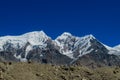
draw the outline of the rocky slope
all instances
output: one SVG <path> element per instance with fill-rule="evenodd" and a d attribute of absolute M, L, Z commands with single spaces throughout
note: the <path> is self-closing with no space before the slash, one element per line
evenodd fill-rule
<path fill-rule="evenodd" d="M 30 63 L 24 63 L 18 62 L 20 63 L 0 63 L 0 80 L 120 80 L 120 67 L 105 67 L 93 69 L 90 69 L 84 66 L 64 66 L 52 65 L 46 64 Z"/>

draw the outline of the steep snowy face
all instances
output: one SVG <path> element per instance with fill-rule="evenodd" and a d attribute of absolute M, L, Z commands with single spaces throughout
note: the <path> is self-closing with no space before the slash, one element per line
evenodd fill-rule
<path fill-rule="evenodd" d="M 59 47 L 60 49 L 59 48 L 60 53 L 61 53 L 70 57 L 73 58 L 73 50 L 75 49 L 72 49 L 76 46 L 74 46 L 75 42 L 79 41 L 77 40 L 79 39 L 75 37 L 70 34 L 70 33 L 65 32 L 60 36 L 59 36 L 55 41 Z"/>
<path fill-rule="evenodd" d="M 91 42 L 89 41 L 95 39 L 95 37 L 91 35 L 88 35 L 83 37 L 79 37 L 73 36 L 69 33 L 66 32 L 64 33 L 55 40 L 55 41 L 59 47 L 61 49 L 59 50 L 60 52 L 61 53 L 70 57 L 71 58 L 75 58 L 75 54 L 76 55 L 79 57 L 86 54 L 91 52 L 92 50 L 93 49 L 88 50 L 89 48 L 90 46 L 91 48 Z"/>
<path fill-rule="evenodd" d="M 91 48 L 92 46 L 92 42 L 90 41 L 96 41 L 95 37 L 94 36 L 90 34 L 91 35 L 87 35 L 83 37 L 80 37 L 79 42 L 76 43 L 79 44 L 79 53 L 80 53 L 79 57 L 83 55 L 87 54 L 93 51 L 95 49 Z"/>
<path fill-rule="evenodd" d="M 42 45 L 49 39 L 51 38 L 49 37 L 42 31 L 37 31 L 33 32 L 27 33 L 21 36 L 24 38 L 26 38 L 27 41 L 32 45 Z"/>
<path fill-rule="evenodd" d="M 47 44 L 47 41 L 52 39 L 46 35 L 43 31 L 33 31 L 35 32 L 31 32 L 18 36 L 8 36 L 0 37 L 0 52 L 6 51 L 8 52 L 12 52 L 15 58 L 16 57 L 18 59 L 20 59 L 22 61 L 26 60 L 26 58 L 29 52 L 30 51 L 37 47 L 38 49 L 38 46 L 41 50 L 42 49 L 46 48 Z M 22 58 L 22 55 L 24 55 L 24 58 Z"/>
<path fill-rule="evenodd" d="M 23 47 L 28 43 L 31 45 L 40 45 L 45 46 L 45 42 L 49 39 L 51 39 L 42 31 L 37 31 L 28 33 L 18 36 L 10 36 L 0 37 L 0 51 L 8 50 L 6 49 L 9 47 L 10 47 L 14 48 L 19 49 Z"/>

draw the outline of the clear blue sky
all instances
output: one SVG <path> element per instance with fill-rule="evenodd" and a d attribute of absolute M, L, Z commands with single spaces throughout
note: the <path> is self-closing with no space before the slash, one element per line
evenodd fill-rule
<path fill-rule="evenodd" d="M 108 45 L 113 46 L 120 44 L 120 4 L 119 0 L 73 0 L 0 0 L 0 36 L 9 35 L 17 35 L 22 34 L 26 32 L 44 30 L 47 34 L 53 38 L 57 37 L 57 36 L 66 31 L 67 32 L 69 32 L 77 36 L 83 36 L 87 34 L 92 34 L 99 40 Z"/>

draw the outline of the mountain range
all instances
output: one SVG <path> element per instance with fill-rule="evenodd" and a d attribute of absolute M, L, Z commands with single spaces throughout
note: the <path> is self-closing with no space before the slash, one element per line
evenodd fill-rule
<path fill-rule="evenodd" d="M 113 47 L 108 46 L 104 44 L 98 40 L 92 35 L 87 35 L 82 37 L 78 37 L 71 34 L 67 32 L 65 32 L 54 40 L 52 40 L 52 38 L 48 36 L 42 31 L 35 31 L 27 33 L 17 36 L 6 36 L 0 37 L 0 61 L 4 61 L 23 62 L 32 61 L 34 62 L 56 64 L 61 65 L 59 64 L 70 65 L 83 65 L 92 67 L 109 66 L 120 65 L 120 45 Z"/>

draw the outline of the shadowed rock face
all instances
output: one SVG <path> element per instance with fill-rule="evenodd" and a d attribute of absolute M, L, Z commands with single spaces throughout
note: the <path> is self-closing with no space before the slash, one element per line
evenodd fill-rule
<path fill-rule="evenodd" d="M 47 40 L 46 43 L 47 44 L 46 48 L 41 48 L 37 45 L 32 47 L 34 48 L 28 52 L 26 56 L 25 57 L 26 51 L 25 53 L 26 48 L 31 44 L 29 43 L 28 43 L 23 47 L 21 49 L 17 49 L 11 48 L 11 46 L 8 47 L 7 51 L 4 51 L 0 52 L 0 55 L 1 61 L 21 61 L 21 59 L 23 59 L 22 62 L 25 58 L 25 61 L 30 61 L 43 63 L 58 64 L 58 65 L 61 64 L 68 64 L 73 60 L 67 56 L 62 54 L 58 51 L 57 46 L 56 47 L 51 39 Z M 17 58 L 13 55 L 20 56 L 20 58 Z"/>
<path fill-rule="evenodd" d="M 48 45 L 46 49 L 44 50 L 42 50 L 38 48 L 33 50 L 27 55 L 27 59 L 31 61 L 39 62 L 44 63 L 58 64 L 68 64 L 73 60 L 71 59 L 67 56 L 66 55 L 62 55 L 56 48 L 54 45 Z"/>
<path fill-rule="evenodd" d="M 120 57 L 112 54 L 108 54 L 109 50 L 108 52 L 108 48 L 107 50 L 106 47 L 98 41 L 96 40 L 91 40 L 91 47 L 88 49 L 93 49 L 93 51 L 88 54 L 84 55 L 80 57 L 72 63 L 78 65 L 83 65 L 88 66 L 93 68 L 96 67 L 107 66 L 111 66 L 120 65 Z"/>

